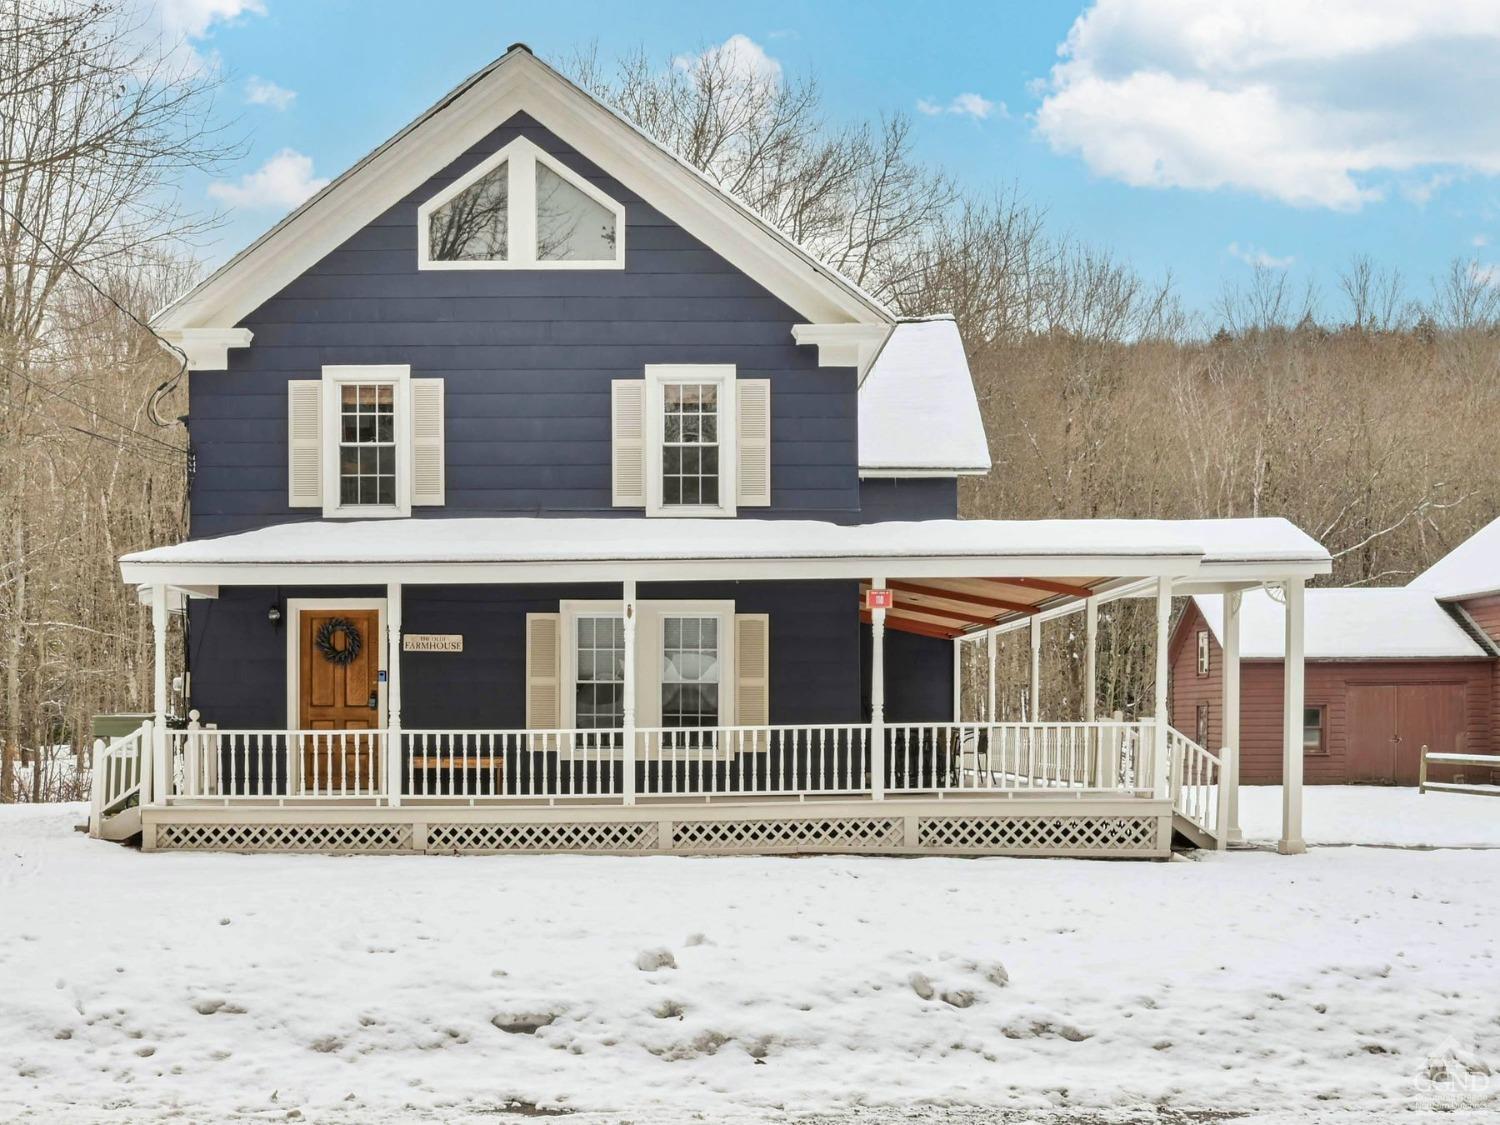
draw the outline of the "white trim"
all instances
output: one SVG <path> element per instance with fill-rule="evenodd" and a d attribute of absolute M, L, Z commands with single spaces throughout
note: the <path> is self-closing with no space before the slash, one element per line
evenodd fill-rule
<path fill-rule="evenodd" d="M 385 598 L 288 598 L 283 626 L 286 632 L 286 731 L 298 730 L 300 694 L 300 615 L 306 611 L 354 609 L 376 609 L 380 648 L 378 670 L 389 673 L 387 637 L 387 603 Z M 387 684 L 377 677 L 378 709 L 377 729 L 385 730 L 387 719 Z"/>
<path fill-rule="evenodd" d="M 449 165 L 517 112 L 526 112 L 651 206 L 704 242 L 812 322 L 891 322 L 895 318 L 880 302 L 813 257 L 697 171 L 519 46 L 461 83 L 410 124 L 366 156 L 154 319 L 158 329 L 232 326 L 368 224 L 422 186 L 433 173 Z"/>
<path fill-rule="evenodd" d="M 524 270 L 571 269 L 576 270 L 621 269 L 625 268 L 626 208 L 525 137 L 518 137 L 419 206 L 417 214 L 419 270 Z M 616 223 L 615 257 L 611 260 L 554 260 L 538 258 L 536 243 L 536 167 L 539 163 L 612 213 Z M 502 164 L 507 162 L 507 257 L 502 260 L 434 260 L 430 258 L 430 215 Z"/>
<path fill-rule="evenodd" d="M 792 327 L 793 339 L 798 346 L 816 346 L 818 350 L 819 367 L 850 367 L 857 368 L 861 383 L 892 332 L 892 325 L 880 323 L 832 323 L 828 324 L 797 324 Z"/>
<path fill-rule="evenodd" d="M 411 511 L 411 472 L 410 365 L 326 365 L 322 368 L 323 498 L 324 519 L 359 519 L 408 517 Z M 341 405 L 339 389 L 345 383 L 388 384 L 395 388 L 393 426 L 396 458 L 395 505 L 342 505 L 339 500 L 341 493 L 340 441 Z"/>
<path fill-rule="evenodd" d="M 858 475 L 860 480 L 875 479 L 934 479 L 945 478 L 950 479 L 962 476 L 986 476 L 990 469 L 964 468 L 907 468 L 871 466 L 860 468 Z"/>
<path fill-rule="evenodd" d="M 736 366 L 732 364 L 657 364 L 645 366 L 646 397 L 644 427 L 646 486 L 646 513 L 647 517 L 698 518 L 734 517 L 737 513 L 738 479 Z M 719 454 L 719 505 L 663 505 L 662 486 L 664 386 L 676 384 L 715 384 L 718 389 L 717 441 Z"/>
<path fill-rule="evenodd" d="M 162 331 L 161 336 L 185 353 L 188 371 L 209 370 L 226 370 L 228 366 L 228 351 L 233 348 L 245 348 L 250 346 L 253 336 L 251 330 L 241 327 L 224 328 L 199 328 Z"/>

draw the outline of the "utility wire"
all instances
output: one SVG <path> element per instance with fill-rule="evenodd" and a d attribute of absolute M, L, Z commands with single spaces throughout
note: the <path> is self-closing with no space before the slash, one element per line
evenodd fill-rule
<path fill-rule="evenodd" d="M 188 456 L 188 451 L 154 436 L 135 429 L 130 425 L 106 414 L 94 407 L 80 402 L 65 395 L 56 389 L 34 379 L 20 371 L 5 365 L 2 369 L 36 388 L 104 421 L 116 426 L 142 440 L 162 448 L 177 456 Z"/>
<path fill-rule="evenodd" d="M 174 353 L 179 359 L 178 370 L 154 389 L 148 399 L 146 412 L 149 420 L 159 428 L 169 428 L 176 423 L 162 421 L 157 410 L 158 403 L 176 387 L 188 369 L 188 358 L 182 349 L 156 331 L 149 323 L 123 304 L 76 265 L 61 254 L 45 239 L 31 229 L 20 216 L 0 202 L 0 211 L 55 259 L 125 316 L 149 333 L 160 343 Z"/>

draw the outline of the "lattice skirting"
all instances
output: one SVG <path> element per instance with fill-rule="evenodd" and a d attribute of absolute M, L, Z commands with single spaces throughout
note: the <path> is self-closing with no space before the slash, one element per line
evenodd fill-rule
<path fill-rule="evenodd" d="M 1147 857 L 1165 854 L 1160 839 L 1161 813 L 1117 808 L 1088 812 L 1050 812 L 964 808 L 940 815 L 933 808 L 880 810 L 880 815 L 852 815 L 836 810 L 808 810 L 801 815 L 745 815 L 743 810 L 725 809 L 721 818 L 683 810 L 638 810 L 632 818 L 578 812 L 578 818 L 534 819 L 510 823 L 473 818 L 427 821 L 421 816 L 350 822 L 165 822 L 147 826 L 156 848 L 204 851 L 362 853 L 426 852 L 440 854 L 513 853 L 712 854 L 843 853 L 982 855 L 988 854 Z"/>
<path fill-rule="evenodd" d="M 412 825 L 403 823 L 249 824 L 212 823 L 164 823 L 156 826 L 156 848 L 163 849 L 246 852 L 391 853 L 411 850 L 413 842 Z"/>
<path fill-rule="evenodd" d="M 672 849 L 681 852 L 716 853 L 736 852 L 747 853 L 819 851 L 884 851 L 899 848 L 903 841 L 903 823 L 901 817 L 859 817 L 852 818 L 769 819 L 677 822 L 673 826 Z"/>
<path fill-rule="evenodd" d="M 658 851 L 659 836 L 657 822 L 576 822 L 497 824 L 473 823 L 432 823 L 427 830 L 427 851 L 432 853 L 519 852 L 577 852 L 642 853 Z"/>
<path fill-rule="evenodd" d="M 1157 818 L 1149 816 L 1039 816 L 985 817 L 981 816 L 921 817 L 918 826 L 918 848 L 945 852 L 1054 854 L 1061 853 L 1154 853 L 1157 847 Z"/>

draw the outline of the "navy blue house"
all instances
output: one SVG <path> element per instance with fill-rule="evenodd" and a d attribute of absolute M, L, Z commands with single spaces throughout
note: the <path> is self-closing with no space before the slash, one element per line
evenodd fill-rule
<path fill-rule="evenodd" d="M 1082 849 L 1094 854 L 1165 854 L 1171 752 L 1210 790 L 1219 759 L 1167 730 L 1164 673 L 1155 716 L 1098 721 L 1090 698 L 1081 723 L 1039 724 L 1035 661 L 1028 724 L 997 724 L 993 638 L 1029 626 L 1035 652 L 1042 621 L 1086 609 L 1090 647 L 1100 599 L 1155 593 L 1162 639 L 1174 588 L 1228 590 L 1327 571 L 1327 553 L 1284 522 L 960 521 L 957 479 L 990 470 L 989 450 L 963 344 L 953 318 L 902 319 L 784 236 L 704 176 L 518 46 L 462 84 L 155 318 L 156 329 L 187 357 L 193 475 L 189 539 L 122 558 L 122 576 L 151 602 L 157 651 L 152 725 L 113 756 L 139 755 L 147 846 L 415 850 L 733 850 L 747 847 L 954 851 Z M 1061 787 L 1107 802 L 1092 819 L 1061 803 L 1044 833 L 1037 803 L 994 802 L 955 818 L 953 796 L 1045 796 Z M 991 649 L 988 700 L 964 723 L 957 682 L 962 642 L 978 639 Z M 183 696 L 169 699 L 166 647 L 174 612 L 187 637 Z M 692 822 L 638 813 L 639 800 L 719 803 Z M 129 785 L 101 796 L 100 814 L 132 809 Z M 881 811 L 843 815 L 853 797 Z"/>

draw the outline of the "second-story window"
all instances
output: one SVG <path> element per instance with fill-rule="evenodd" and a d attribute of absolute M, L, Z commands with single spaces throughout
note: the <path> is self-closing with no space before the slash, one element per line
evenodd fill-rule
<path fill-rule="evenodd" d="M 646 369 L 643 435 L 647 508 L 649 515 L 722 517 L 736 515 L 737 383 L 733 365 L 668 365 L 648 365 Z"/>
<path fill-rule="evenodd" d="M 377 383 L 343 383 L 340 387 L 340 433 L 339 450 L 340 504 L 344 506 L 393 506 L 396 502 L 397 444 L 395 426 L 395 387 L 391 382 Z"/>
<path fill-rule="evenodd" d="M 674 383 L 663 386 L 662 503 L 666 506 L 718 505 L 720 496 L 718 420 L 719 387 L 711 383 Z"/>

